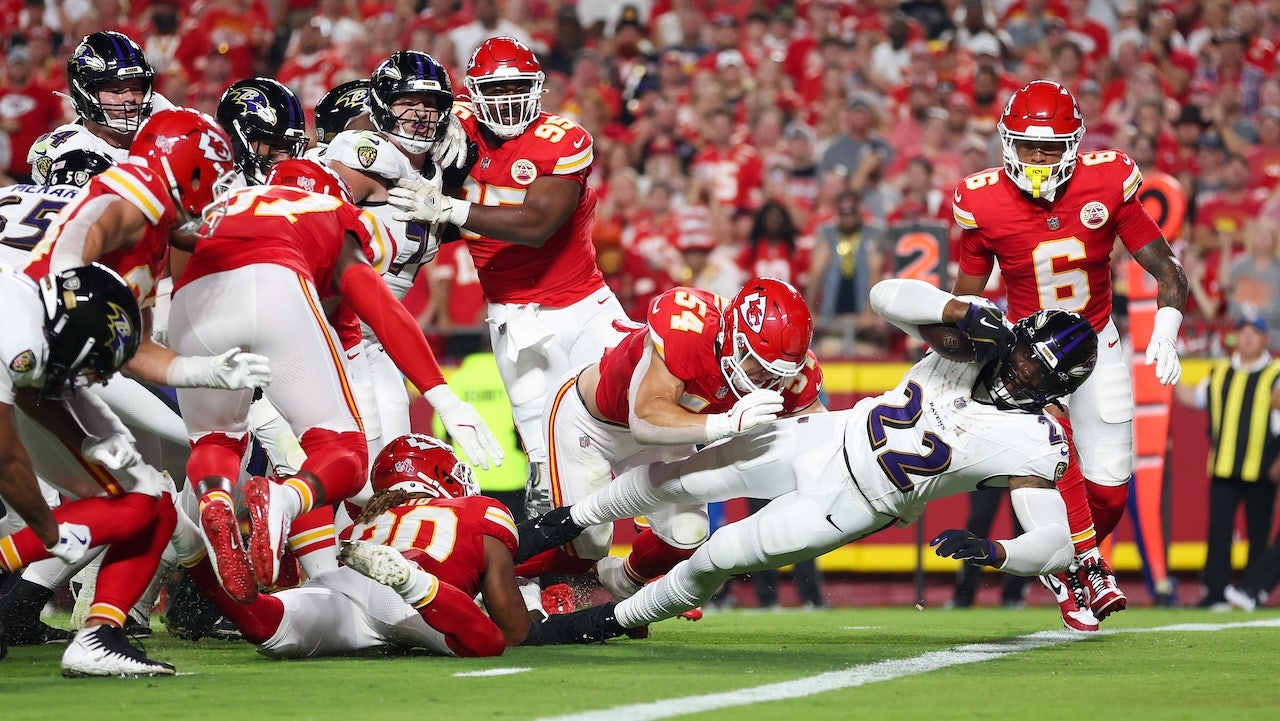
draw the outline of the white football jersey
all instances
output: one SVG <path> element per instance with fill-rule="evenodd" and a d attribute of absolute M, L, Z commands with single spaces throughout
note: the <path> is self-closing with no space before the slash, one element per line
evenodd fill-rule
<path fill-rule="evenodd" d="M 30 184 L 20 184 L 0 189 L 0 244 L 26 252 L 40 242 L 56 215 L 82 192 L 81 188 L 67 185 L 50 187 Z"/>
<path fill-rule="evenodd" d="M 981 367 L 976 364 L 953 362 L 931 353 L 910 369 L 897 388 L 873 398 L 864 399 L 853 407 L 845 433 L 847 460 L 860 491 L 877 510 L 910 522 L 918 518 L 926 501 L 991 486 L 1006 487 L 1010 476 L 1036 476 L 1056 482 L 1065 473 L 1069 448 L 1059 423 L 1050 416 L 1001 410 L 973 399 L 972 389 Z"/>
<path fill-rule="evenodd" d="M 326 161 L 334 161 L 359 171 L 373 174 L 386 179 L 394 186 L 395 181 L 419 175 L 405 154 L 390 140 L 379 132 L 367 130 L 348 130 L 337 134 L 329 145 L 320 152 L 319 158 Z M 381 220 L 396 243 L 397 254 L 389 269 L 383 276 L 395 296 L 401 300 L 407 294 L 420 267 L 433 259 L 439 246 L 438 232 L 417 223 L 396 220 L 393 215 L 399 211 L 387 202 L 361 202 L 359 206 L 369 211 Z M 434 178 L 426 181 L 440 186 L 440 174 L 436 173 Z"/>
<path fill-rule="evenodd" d="M 101 154 L 116 163 L 126 160 L 129 155 L 129 148 L 118 148 L 92 133 L 81 121 L 60 125 L 52 131 L 41 135 L 29 149 L 27 159 L 32 168 L 32 178 L 35 184 L 43 184 L 54 161 L 63 154 L 72 150 L 82 149 Z M 158 93 L 152 93 L 152 112 L 174 108 L 174 104 Z"/>
<path fill-rule="evenodd" d="M 37 386 L 42 382 L 47 356 L 47 344 L 45 339 L 43 322 L 44 312 L 36 283 L 19 270 L 0 264 L 0 308 L 5 309 L 0 315 L 0 363 L 4 363 L 4 370 L 0 374 L 0 403 L 14 404 L 14 388 Z"/>

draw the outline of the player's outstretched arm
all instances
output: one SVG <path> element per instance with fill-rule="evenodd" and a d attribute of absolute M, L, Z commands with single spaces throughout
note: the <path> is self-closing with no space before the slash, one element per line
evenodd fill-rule
<path fill-rule="evenodd" d="M 490 238 L 520 245 L 539 247 L 567 220 L 577 205 L 583 187 L 577 180 L 563 177 L 543 176 L 531 182 L 522 204 L 491 206 L 473 203 L 445 195 L 432 184 L 416 177 L 399 181 L 398 186 L 389 192 L 389 202 L 401 210 L 394 217 L 399 220 L 410 220 L 430 224 L 446 222 Z"/>
<path fill-rule="evenodd" d="M 14 406 L 6 403 L 0 403 L 0 495 L 9 509 L 19 515 L 47 548 L 57 543 L 59 539 L 58 526 L 39 489 L 31 461 L 18 434 L 15 421 Z"/>

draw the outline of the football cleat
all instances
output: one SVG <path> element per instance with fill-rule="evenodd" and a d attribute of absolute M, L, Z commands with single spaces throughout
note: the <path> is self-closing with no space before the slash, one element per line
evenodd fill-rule
<path fill-rule="evenodd" d="M 292 493 L 279 483 L 275 483 L 262 476 L 253 476 L 244 486 L 245 503 L 248 509 L 251 523 L 249 554 L 259 583 L 265 586 L 274 586 L 278 577 L 285 544 L 292 519 L 288 512 L 286 494 Z"/>
<path fill-rule="evenodd" d="M 1228 585 L 1224 590 L 1224 596 L 1230 605 L 1246 612 L 1251 612 L 1255 611 L 1259 604 L 1258 600 L 1247 592 L 1234 585 Z"/>
<path fill-rule="evenodd" d="M 244 547 L 239 525 L 233 510 L 226 502 L 211 499 L 200 509 L 200 524 L 212 566 L 221 585 L 230 597 L 239 603 L 248 604 L 256 599 L 258 592 L 258 584 L 249 555 Z"/>
<path fill-rule="evenodd" d="M 1100 622 L 1112 613 L 1124 610 L 1127 606 L 1127 597 L 1118 587 L 1111 569 L 1101 557 L 1083 559 L 1075 573 L 1085 591 L 1089 609 Z"/>
<path fill-rule="evenodd" d="M 570 506 L 552 509 L 544 514 L 521 523 L 518 528 L 519 547 L 514 557 L 514 563 L 519 564 L 541 553 L 566 544 L 574 540 L 583 532 L 584 528 L 573 522 L 570 515 Z"/>
<path fill-rule="evenodd" d="M 576 608 L 576 596 L 572 588 L 567 583 L 557 583 L 543 589 L 541 595 L 541 601 L 544 611 L 548 614 L 565 614 L 574 612 Z"/>
<path fill-rule="evenodd" d="M 679 613 L 679 618 L 691 621 L 698 621 L 702 619 L 704 615 L 704 613 L 701 607 L 696 607 L 680 614 Z"/>
<path fill-rule="evenodd" d="M 618 602 L 637 594 L 644 584 L 633 579 L 626 571 L 626 559 L 616 556 L 607 556 L 596 562 L 596 571 L 601 583 L 613 596 Z"/>
<path fill-rule="evenodd" d="M 398 591 L 408 584 L 414 566 L 397 550 L 389 546 L 361 541 L 352 541 L 343 544 L 340 554 L 340 560 L 347 566 L 371 579 Z"/>
<path fill-rule="evenodd" d="M 1085 594 L 1083 588 L 1077 588 L 1079 581 L 1074 572 L 1039 576 L 1041 583 L 1052 592 L 1059 607 L 1064 626 L 1069 630 L 1081 632 L 1095 632 L 1099 630 L 1099 622 L 1087 605 L 1081 604 Z"/>
<path fill-rule="evenodd" d="M 70 678 L 89 677 L 130 677 L 171 676 L 176 673 L 173 665 L 147 658 L 144 652 L 130 644 L 122 629 L 114 626 L 101 625 L 80 630 L 64 653 L 61 663 L 62 676 Z"/>

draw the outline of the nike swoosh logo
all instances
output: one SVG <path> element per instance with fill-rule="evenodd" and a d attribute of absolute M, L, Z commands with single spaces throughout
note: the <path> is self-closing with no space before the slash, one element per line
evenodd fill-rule
<path fill-rule="evenodd" d="M 586 137 L 581 137 L 573 144 L 575 149 L 580 149 L 583 145 L 585 141 Z"/>
<path fill-rule="evenodd" d="M 993 330 L 998 328 L 992 321 L 989 317 L 982 317 L 979 321 L 980 324 L 989 328 L 993 329 Z"/>
<path fill-rule="evenodd" d="M 1109 348 L 1114 347 L 1118 344 L 1118 338 L 1114 340 L 1109 342 L 1108 345 Z"/>
<path fill-rule="evenodd" d="M 602 305 L 606 303 L 608 300 L 608 298 L 603 298 L 598 301 L 598 304 Z"/>
<path fill-rule="evenodd" d="M 360 351 L 358 350 L 347 352 L 346 356 L 348 360 L 353 360 L 360 355 Z"/>
<path fill-rule="evenodd" d="M 1057 581 L 1056 576 L 1052 575 L 1045 576 L 1047 577 L 1050 589 L 1056 594 L 1054 595 L 1061 593 L 1063 589 L 1062 585 Z"/>
<path fill-rule="evenodd" d="M 75 532 L 70 533 L 71 537 L 81 544 L 88 544 L 88 538 L 83 538 L 76 534 Z"/>
<path fill-rule="evenodd" d="M 828 523 L 839 532 L 843 533 L 843 529 L 840 528 L 832 519 L 833 514 L 828 514 L 825 518 Z"/>

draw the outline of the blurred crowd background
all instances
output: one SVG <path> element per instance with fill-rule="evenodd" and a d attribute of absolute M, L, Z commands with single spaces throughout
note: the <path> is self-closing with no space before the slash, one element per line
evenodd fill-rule
<path fill-rule="evenodd" d="M 308 108 L 336 84 L 368 74 L 396 49 L 424 49 L 449 68 L 458 93 L 470 51 L 485 37 L 507 33 L 535 48 L 547 74 L 544 109 L 574 118 L 596 138 L 593 184 L 600 197 L 595 236 L 601 268 L 633 317 L 642 318 L 648 299 L 673 285 L 696 285 L 731 296 L 750 275 L 788 279 L 805 293 L 819 321 L 819 356 L 895 357 L 912 351 L 867 308 L 866 290 L 885 275 L 927 277 L 949 288 L 953 242 L 950 194 L 967 174 L 1002 163 L 996 123 L 1009 93 L 1032 78 L 1055 79 L 1076 93 L 1087 129 L 1081 152 L 1117 147 L 1133 157 L 1151 185 L 1185 200 L 1186 218 L 1164 224 L 1194 286 L 1184 329 L 1184 355 L 1221 355 L 1230 348 L 1230 319 L 1250 309 L 1280 328 L 1280 262 L 1276 257 L 1280 225 L 1280 2 L 1082 0 L 590 0 L 577 3 L 537 0 L 0 0 L 0 26 L 6 30 L 0 88 L 0 169 L 13 181 L 29 176 L 26 152 L 36 137 L 75 116 L 65 99 L 65 58 L 83 34 L 118 29 L 141 42 L 158 74 L 157 90 L 174 102 L 212 113 L 227 84 L 250 75 L 273 76 L 292 88 Z M 427 332 L 445 337 L 479 328 L 485 310 L 465 246 L 455 243 L 424 271 L 409 302 Z M 1126 289 L 1118 274 L 1119 313 Z"/>

